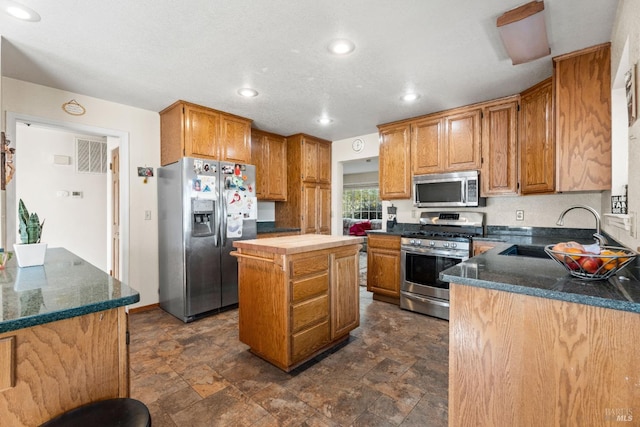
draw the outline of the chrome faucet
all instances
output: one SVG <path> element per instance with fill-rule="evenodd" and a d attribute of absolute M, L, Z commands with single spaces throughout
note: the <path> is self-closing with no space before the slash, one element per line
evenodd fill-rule
<path fill-rule="evenodd" d="M 601 225 L 600 227 L 601 220 L 600 216 L 597 211 L 593 208 L 585 205 L 576 205 L 570 207 L 566 209 L 561 213 L 559 218 L 556 224 L 560 226 L 564 226 L 564 216 L 570 211 L 574 209 L 584 209 L 590 212 L 594 215 L 596 222 L 596 233 L 593 234 L 594 239 L 595 239 L 601 247 L 607 244 L 607 240 L 601 233 Z"/>

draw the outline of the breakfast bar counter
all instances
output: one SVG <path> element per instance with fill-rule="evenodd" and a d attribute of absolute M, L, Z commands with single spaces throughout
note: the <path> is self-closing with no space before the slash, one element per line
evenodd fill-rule
<path fill-rule="evenodd" d="M 307 234 L 303 235 L 250 240 L 234 241 L 237 251 L 230 253 L 238 258 L 239 339 L 250 347 L 253 353 L 286 371 L 291 370 L 315 356 L 347 339 L 350 331 L 359 326 L 359 290 L 358 286 L 359 252 L 363 238 L 357 237 Z"/>
<path fill-rule="evenodd" d="M 125 306 L 140 301 L 138 292 L 108 275 L 81 258 L 62 248 L 47 249 L 45 264 L 41 266 L 18 268 L 13 258 L 0 272 L 0 412 L 2 425 L 19 426 L 39 425 L 66 411 L 94 401 L 129 396 L 128 331 Z"/>
<path fill-rule="evenodd" d="M 505 243 L 442 272 L 441 279 L 450 282 L 449 393 L 449 426 L 484 425 L 616 425 L 620 421 L 631 421 L 640 411 L 640 346 L 635 344 L 640 341 L 640 284 L 634 276 L 636 267 L 631 265 L 606 281 L 586 281 L 574 278 L 561 266 L 551 259 L 500 255 L 513 244 Z"/>

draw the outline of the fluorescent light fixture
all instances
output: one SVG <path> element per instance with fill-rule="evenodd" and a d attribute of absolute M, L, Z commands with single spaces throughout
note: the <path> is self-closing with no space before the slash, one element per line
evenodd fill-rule
<path fill-rule="evenodd" d="M 319 123 L 322 125 L 327 125 L 333 122 L 333 121 L 331 118 L 327 117 L 322 117 L 318 119 L 318 123 Z"/>
<path fill-rule="evenodd" d="M 39 14 L 32 9 L 23 5 L 8 0 L 2 2 L 2 6 L 7 13 L 12 16 L 18 19 L 26 21 L 35 22 L 40 21 L 41 18 Z"/>
<path fill-rule="evenodd" d="M 508 54 L 512 60 L 513 65 L 529 62 L 548 55 L 551 53 L 548 41 L 543 11 L 544 7 L 544 1 L 533 1 L 506 12 L 497 19 L 497 25 L 503 42 Z"/>
<path fill-rule="evenodd" d="M 337 55 L 345 55 L 351 53 L 355 49 L 355 45 L 352 41 L 345 39 L 336 39 L 331 42 L 328 47 L 329 51 Z"/>
<path fill-rule="evenodd" d="M 406 93 L 401 97 L 402 101 L 409 102 L 413 102 L 417 100 L 420 96 L 419 94 L 415 93 Z"/>
<path fill-rule="evenodd" d="M 242 96 L 247 98 L 256 97 L 258 94 L 258 92 L 254 89 L 246 87 L 244 88 L 239 89 L 237 93 Z"/>

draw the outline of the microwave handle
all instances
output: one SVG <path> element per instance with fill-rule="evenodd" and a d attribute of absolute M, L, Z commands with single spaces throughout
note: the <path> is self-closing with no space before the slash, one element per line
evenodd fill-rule
<path fill-rule="evenodd" d="M 465 179 L 463 179 L 462 184 L 462 203 L 465 204 L 467 203 L 467 191 L 468 181 Z"/>

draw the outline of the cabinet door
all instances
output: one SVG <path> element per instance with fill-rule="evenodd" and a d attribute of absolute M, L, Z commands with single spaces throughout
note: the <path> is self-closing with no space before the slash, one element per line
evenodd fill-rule
<path fill-rule="evenodd" d="M 188 157 L 195 157 L 213 159 L 218 159 L 218 146 L 217 146 L 219 127 L 219 114 L 213 112 L 207 109 L 190 106 L 185 106 L 185 113 L 186 124 L 185 129 L 185 151 L 184 155 Z"/>
<path fill-rule="evenodd" d="M 317 233 L 331 235 L 331 185 L 320 184 L 317 191 L 318 197 L 317 201 L 318 203 L 317 210 L 318 208 L 317 218 L 318 222 L 317 227 Z"/>
<path fill-rule="evenodd" d="M 221 160 L 244 164 L 251 164 L 250 126 L 250 121 L 236 117 L 223 114 L 220 117 L 220 129 L 219 142 L 220 156 Z"/>
<path fill-rule="evenodd" d="M 309 182 L 319 182 L 318 159 L 318 142 L 308 137 L 302 137 L 302 180 Z"/>
<path fill-rule="evenodd" d="M 252 131 L 251 136 L 251 154 L 252 162 L 255 167 L 256 179 L 256 196 L 258 200 L 269 200 L 269 180 L 270 182 L 268 161 L 269 153 L 269 147 L 265 137 Z"/>
<path fill-rule="evenodd" d="M 381 235 L 369 234 L 367 245 L 367 290 L 371 292 L 397 298 L 400 296 L 400 236 L 390 235 Z"/>
<path fill-rule="evenodd" d="M 400 252 L 383 249 L 375 249 L 368 246 L 367 251 L 367 290 L 371 292 L 397 298 L 400 296 Z"/>
<path fill-rule="evenodd" d="M 422 174 L 437 173 L 442 172 L 444 167 L 443 152 L 444 124 L 444 120 L 441 116 L 440 118 L 431 118 L 415 121 L 411 127 L 411 156 L 412 170 L 414 175 Z"/>
<path fill-rule="evenodd" d="M 483 132 L 482 141 L 482 170 L 481 183 L 483 196 L 506 195 L 514 195 L 518 193 L 517 172 L 517 112 L 518 102 L 516 98 L 510 101 L 488 106 L 483 109 L 482 128 Z"/>
<path fill-rule="evenodd" d="M 356 250 L 340 252 L 331 255 L 332 260 L 331 263 L 332 285 L 331 294 L 331 339 L 336 339 L 348 333 L 359 325 L 359 286 L 358 282 L 359 264 L 359 256 Z"/>
<path fill-rule="evenodd" d="M 553 192 L 555 188 L 555 145 L 553 133 L 552 79 L 550 78 L 525 91 L 521 95 L 519 119 L 520 188 L 521 194 L 536 194 Z"/>
<path fill-rule="evenodd" d="M 318 143 L 318 182 L 322 183 L 331 184 L 331 144 L 323 143 Z"/>
<path fill-rule="evenodd" d="M 610 43 L 554 58 L 554 71 L 555 115 L 557 159 L 557 191 L 594 191 L 609 190 L 611 186 L 611 110 Z"/>
<path fill-rule="evenodd" d="M 301 230 L 301 234 L 313 234 L 317 233 L 318 216 L 318 186 L 314 183 L 302 183 L 302 207 Z"/>
<path fill-rule="evenodd" d="M 449 171 L 464 170 L 479 170 L 481 166 L 480 154 L 481 134 L 481 109 L 474 109 L 445 117 L 446 133 L 446 168 Z"/>
<path fill-rule="evenodd" d="M 411 199 L 411 155 L 410 124 L 405 124 L 388 127 L 380 127 L 379 170 L 379 180 L 380 198 L 383 200 L 402 199 Z"/>
<path fill-rule="evenodd" d="M 286 140 L 284 137 L 280 138 L 273 136 L 266 136 L 265 141 L 268 148 L 267 171 L 268 175 L 266 178 L 268 182 L 268 196 L 269 200 L 276 200 L 283 201 L 287 199 L 287 155 Z"/>

